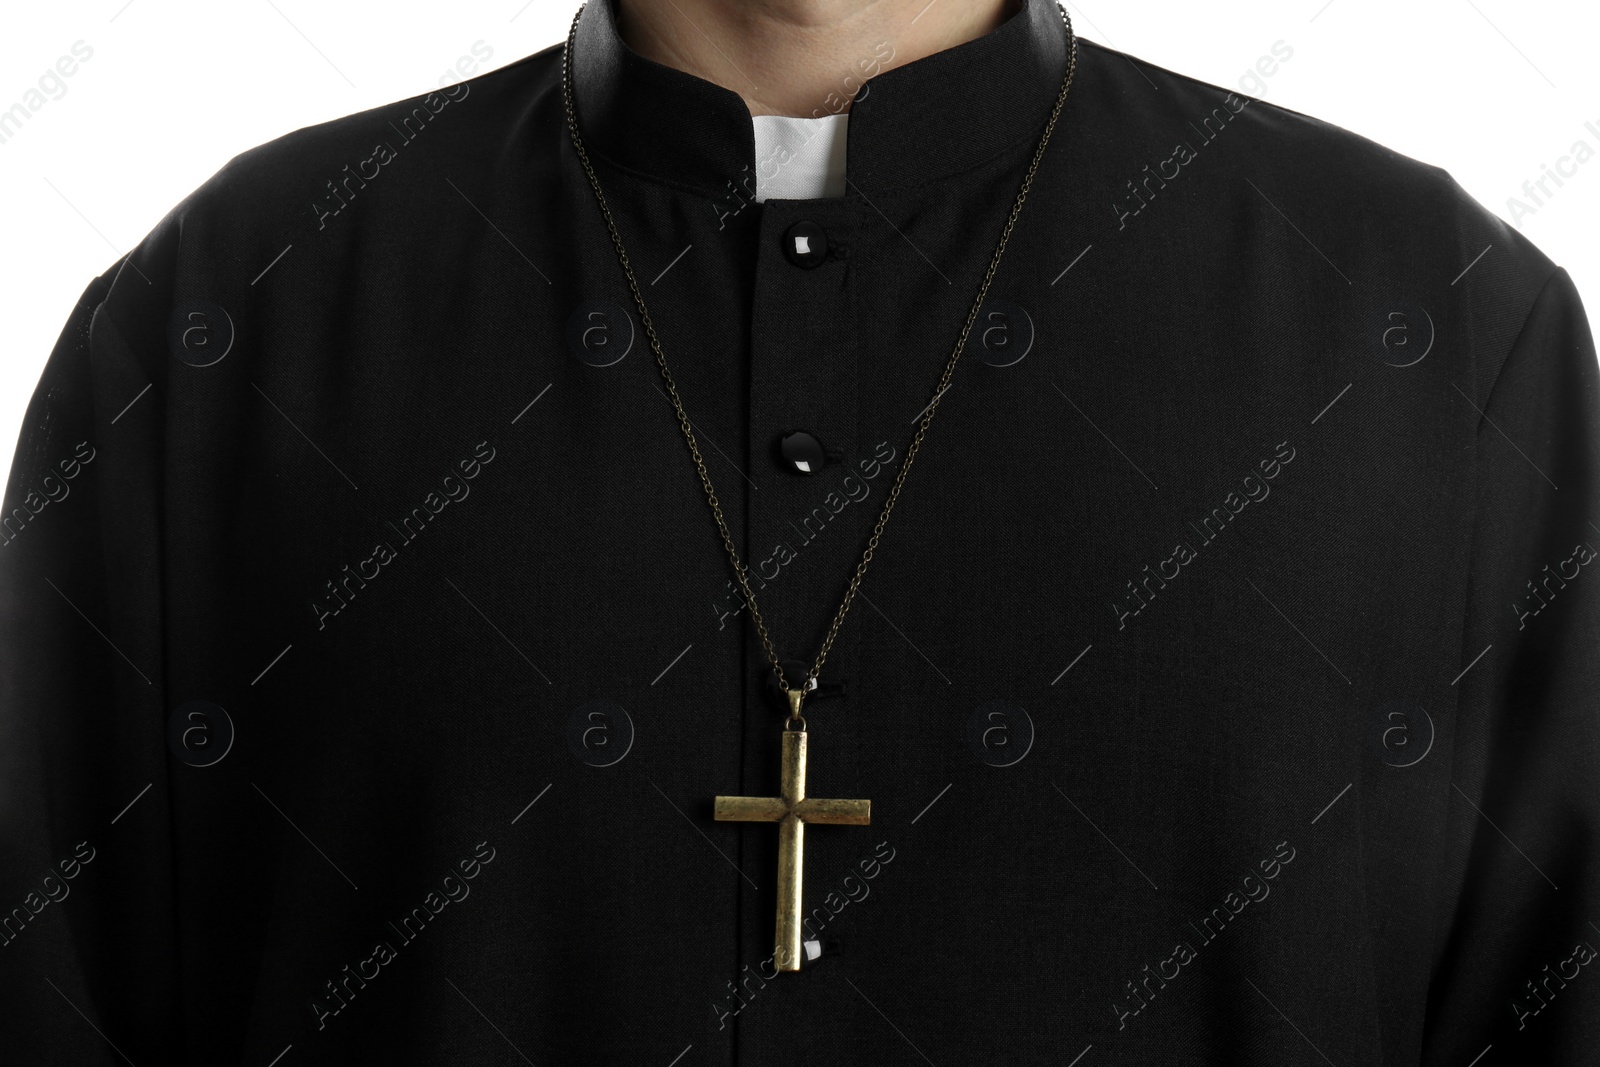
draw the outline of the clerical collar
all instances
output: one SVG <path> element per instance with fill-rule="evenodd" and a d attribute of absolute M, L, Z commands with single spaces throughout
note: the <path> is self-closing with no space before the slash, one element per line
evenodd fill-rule
<path fill-rule="evenodd" d="M 1020 9 L 989 34 L 874 75 L 849 108 L 847 175 L 853 189 L 869 197 L 875 192 L 942 179 L 971 168 L 1036 138 L 1053 104 L 1066 70 L 1067 44 L 1060 11 L 1054 0 L 1020 0 Z M 643 57 L 619 38 L 614 0 L 588 0 L 580 19 L 572 56 L 575 108 L 589 153 L 645 177 L 715 197 L 734 189 L 753 189 L 758 162 L 750 113 L 738 93 Z"/>
<path fill-rule="evenodd" d="M 849 113 L 811 118 L 767 115 L 754 116 L 756 200 L 834 198 L 846 195 L 846 147 Z"/>

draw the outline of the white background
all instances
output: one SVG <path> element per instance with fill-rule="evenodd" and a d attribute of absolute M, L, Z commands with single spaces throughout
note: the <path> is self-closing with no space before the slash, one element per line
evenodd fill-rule
<path fill-rule="evenodd" d="M 501 66 L 563 39 L 576 5 L 565 0 L 390 0 L 357 4 L 348 0 L 88 0 L 69 4 L 31 4 L 7 11 L 0 40 L 0 112 L 19 102 L 79 40 L 94 51 L 0 150 L 0 472 L 8 469 L 26 405 L 55 339 L 83 287 L 144 236 L 167 211 L 238 152 L 291 130 L 427 91 L 478 43 L 493 54 L 481 70 Z M 1600 154 L 1600 71 L 1591 54 L 1600 26 L 1600 5 L 1563 0 L 1143 0 L 1067 4 L 1080 34 L 1160 66 L 1231 88 L 1281 40 L 1294 54 L 1250 93 L 1337 124 L 1447 170 L 1478 200 L 1512 222 L 1508 200 L 1583 139 Z M 1600 159 L 1596 157 L 1520 222 L 1522 231 L 1572 274 L 1590 309 L 1600 308 Z"/>

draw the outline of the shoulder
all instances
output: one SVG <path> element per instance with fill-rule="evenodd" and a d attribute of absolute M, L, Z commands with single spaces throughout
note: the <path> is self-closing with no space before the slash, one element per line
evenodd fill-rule
<path fill-rule="evenodd" d="M 496 69 L 464 80 L 454 80 L 425 92 L 296 130 L 238 153 L 197 192 L 207 199 L 260 195 L 287 181 L 336 177 L 344 168 L 371 157 L 414 155 L 425 162 L 466 153 L 464 164 L 493 152 L 510 134 L 522 108 L 558 86 L 560 66 L 559 46 L 552 46 Z"/>
<path fill-rule="evenodd" d="M 1132 139 L 1160 142 L 1164 134 L 1221 143 L 1223 133 L 1242 133 L 1229 147 L 1233 167 L 1279 151 L 1307 152 L 1306 158 L 1295 160 L 1304 169 L 1331 169 L 1342 178 L 1435 187 L 1448 178 L 1443 168 L 1410 157 L 1335 124 L 1273 102 L 1261 95 L 1281 68 L 1292 60 L 1293 49 L 1280 40 L 1231 86 L 1215 84 L 1156 65 L 1141 58 L 1080 38 L 1082 70 L 1074 94 L 1096 93 L 1096 106 L 1143 119 L 1143 126 L 1122 131 Z"/>
<path fill-rule="evenodd" d="M 510 163 L 537 171 L 555 164 L 543 127 L 560 104 L 561 47 L 554 45 L 496 69 L 408 97 L 297 129 L 242 151 L 176 204 L 127 257 L 149 277 L 201 271 L 213 273 L 228 287 L 247 286 L 281 251 L 314 243 L 325 253 L 346 253 L 369 244 L 375 233 L 398 235 L 405 225 L 425 223 L 447 199 L 467 195 L 482 174 Z"/>
<path fill-rule="evenodd" d="M 1111 228 L 1168 255 L 1199 242 L 1219 242 L 1243 252 L 1235 267 L 1241 276 L 1277 272 L 1270 288 L 1313 287 L 1324 293 L 1346 292 L 1350 298 L 1320 301 L 1334 313 L 1404 294 L 1450 322 L 1472 353 L 1478 393 L 1484 395 L 1501 361 L 1558 266 L 1522 233 L 1476 200 L 1443 166 L 1412 157 L 1358 133 L 1245 91 L 1265 92 L 1281 64 L 1292 62 L 1293 50 L 1280 41 L 1231 86 L 1212 84 L 1080 38 L 1078 103 L 1086 149 L 1103 161 L 1083 168 L 1105 199 Z"/>
<path fill-rule="evenodd" d="M 1073 91 L 1088 90 L 1094 106 L 1115 112 L 1117 121 L 1099 127 L 1135 146 L 1134 159 L 1158 168 L 1166 159 L 1189 160 L 1212 194 L 1222 191 L 1288 212 L 1287 204 L 1297 209 L 1292 221 L 1325 228 L 1330 239 L 1361 240 L 1376 246 L 1390 240 L 1400 250 L 1413 240 L 1440 252 L 1453 240 L 1484 237 L 1516 257 L 1522 267 L 1544 280 L 1556 269 L 1533 244 L 1474 199 L 1443 166 L 1414 158 L 1351 130 L 1263 98 L 1272 77 L 1293 59 L 1293 47 L 1279 40 L 1230 86 L 1205 82 L 1090 41 L 1081 41 L 1085 81 Z"/>

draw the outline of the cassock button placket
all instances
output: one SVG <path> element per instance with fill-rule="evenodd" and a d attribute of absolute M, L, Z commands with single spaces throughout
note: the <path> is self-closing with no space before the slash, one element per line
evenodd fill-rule
<path fill-rule="evenodd" d="M 808 269 L 818 266 L 825 260 L 828 248 L 826 232 L 819 224 L 806 220 L 801 220 L 789 227 L 783 238 L 783 249 L 788 260 L 796 266 Z"/>
<path fill-rule="evenodd" d="M 805 430 L 791 430 L 780 435 L 776 449 L 782 468 L 789 472 L 806 475 L 818 473 L 825 465 L 840 462 L 844 457 L 843 449 L 826 448 L 817 436 Z"/>

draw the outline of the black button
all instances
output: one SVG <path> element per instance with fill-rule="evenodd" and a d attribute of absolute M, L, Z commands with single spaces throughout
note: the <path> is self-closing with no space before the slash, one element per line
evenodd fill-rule
<path fill-rule="evenodd" d="M 761 666 L 760 670 L 765 680 L 765 691 L 772 704 L 786 713 L 790 710 L 787 695 L 779 685 L 769 662 Z M 792 687 L 799 686 L 808 677 L 809 664 L 794 660 L 780 660 L 787 683 Z M 812 681 L 807 687 L 808 700 L 814 691 L 816 683 Z"/>
<path fill-rule="evenodd" d="M 787 230 L 783 239 L 784 252 L 791 263 L 802 268 L 812 268 L 819 265 L 826 257 L 828 244 L 825 231 L 818 224 L 808 221 L 798 221 Z"/>
<path fill-rule="evenodd" d="M 785 713 L 790 711 L 787 695 L 779 686 L 771 665 L 767 662 L 760 669 L 765 681 L 765 691 L 774 708 Z M 830 683 L 812 681 L 807 691 L 806 705 L 825 699 L 844 697 L 846 688 L 843 682 Z M 780 660 L 786 681 L 792 686 L 798 686 L 808 677 L 810 664 L 796 660 Z"/>
<path fill-rule="evenodd" d="M 810 966 L 815 960 L 837 957 L 843 955 L 841 942 L 834 940 L 813 939 L 809 938 L 803 941 L 802 951 L 805 963 Z"/>
<path fill-rule="evenodd" d="M 781 467 L 793 473 L 816 474 L 826 464 L 838 462 L 843 459 L 843 451 L 839 449 L 825 448 L 819 438 L 807 431 L 793 430 L 783 434 L 778 438 L 777 449 Z"/>

